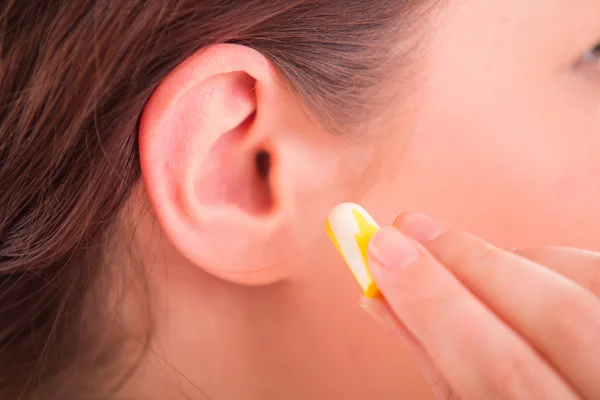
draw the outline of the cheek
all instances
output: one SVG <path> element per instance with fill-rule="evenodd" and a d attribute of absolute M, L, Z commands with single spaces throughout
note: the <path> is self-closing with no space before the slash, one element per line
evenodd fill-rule
<path fill-rule="evenodd" d="M 536 30 L 530 25 L 537 17 L 506 19 L 491 2 L 457 2 L 456 10 L 441 17 L 442 34 L 434 36 L 429 46 L 423 50 L 427 60 L 425 83 L 420 83 L 418 98 L 410 100 L 419 113 L 397 112 L 406 117 L 394 143 L 386 146 L 385 171 L 369 198 L 381 221 L 392 220 L 394 215 L 407 209 L 420 210 L 507 247 L 556 244 L 600 249 L 597 239 L 600 235 L 600 159 L 597 155 L 600 144 L 598 92 L 589 90 L 589 83 L 560 73 L 553 63 L 554 45 L 542 54 L 537 44 L 549 42 L 543 37 L 522 40 Z M 520 15 L 520 11 L 505 9 L 506 14 Z M 411 137 L 408 145 L 402 142 L 405 136 Z M 545 29 L 539 29 L 540 35 L 546 35 Z M 524 2 L 513 2 L 517 6 Z"/>
<path fill-rule="evenodd" d="M 569 93 L 554 82 L 555 86 L 543 85 L 529 87 L 524 83 L 514 88 L 506 85 L 493 91 L 488 87 L 473 85 L 469 91 L 439 92 L 425 100 L 410 146 L 404 153 L 402 164 L 396 164 L 398 179 L 395 183 L 394 198 L 402 202 L 404 208 L 419 209 L 492 240 L 501 246 L 516 247 L 543 244 L 571 245 L 591 248 L 598 247 L 596 239 L 600 233 L 600 158 L 595 154 L 600 147 L 600 138 L 593 109 L 598 105 Z"/>

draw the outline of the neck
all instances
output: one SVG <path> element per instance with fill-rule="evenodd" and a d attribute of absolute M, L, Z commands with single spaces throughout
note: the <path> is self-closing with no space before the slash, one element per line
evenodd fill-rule
<path fill-rule="evenodd" d="M 292 318 L 285 313 L 293 296 L 292 285 L 278 284 L 267 287 L 247 287 L 233 284 L 217 279 L 181 257 L 157 231 L 155 222 L 149 220 L 138 225 L 134 257 L 138 264 L 146 266 L 126 279 L 140 282 L 140 275 L 145 272 L 147 285 L 141 290 L 131 290 L 127 298 L 125 316 L 129 332 L 138 332 L 127 347 L 128 358 L 138 358 L 141 351 L 145 353 L 138 364 L 135 372 L 119 396 L 124 399 L 186 399 L 239 399 L 264 398 L 257 384 L 273 374 L 278 367 L 269 361 L 286 354 L 282 347 L 289 339 L 282 332 L 289 331 Z M 123 266 L 132 256 L 124 253 Z M 144 236 L 139 232 L 156 232 L 151 236 Z M 126 250 L 131 254 L 131 246 Z"/>

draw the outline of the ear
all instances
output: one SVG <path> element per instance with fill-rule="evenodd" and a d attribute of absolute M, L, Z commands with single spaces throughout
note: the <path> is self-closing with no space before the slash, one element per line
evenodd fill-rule
<path fill-rule="evenodd" d="M 340 179 L 339 166 L 344 157 L 339 147 L 339 140 L 322 131 L 306 114 L 294 95 L 280 79 L 268 61 L 258 52 L 242 46 L 225 44 L 212 46 L 195 54 L 171 72 L 151 97 L 144 110 L 140 125 L 140 156 L 145 188 L 156 217 L 170 241 L 181 254 L 195 265 L 219 277 L 242 283 L 262 284 L 281 279 L 285 274 L 278 265 L 299 252 L 321 236 L 324 218 L 330 206 L 346 196 L 340 191 L 329 192 L 322 198 L 310 194 L 323 187 L 329 187 Z M 354 174 L 352 158 L 345 160 L 348 173 Z"/>

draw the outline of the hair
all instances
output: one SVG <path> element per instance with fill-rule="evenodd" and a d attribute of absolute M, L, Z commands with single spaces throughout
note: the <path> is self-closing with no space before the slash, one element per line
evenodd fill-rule
<path fill-rule="evenodd" d="M 137 131 L 140 114 L 155 88 L 178 64 L 203 47 L 218 43 L 237 43 L 257 50 L 271 62 L 311 114 L 333 133 L 368 119 L 370 102 L 379 89 L 383 71 L 391 62 L 393 50 L 403 38 L 410 39 L 411 22 L 424 0 L 82 0 L 78 1 L 0 0 L 0 398 L 78 399 L 92 397 L 101 367 L 117 355 L 90 336 L 93 314 L 86 312 L 86 298 L 107 259 L 103 250 L 121 211 L 140 177 Z M 92 347 L 106 350 L 86 357 Z"/>

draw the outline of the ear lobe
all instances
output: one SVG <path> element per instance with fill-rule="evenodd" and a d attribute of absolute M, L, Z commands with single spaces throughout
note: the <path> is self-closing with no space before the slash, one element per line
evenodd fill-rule
<path fill-rule="evenodd" d="M 273 81 L 273 75 L 259 54 L 241 46 L 219 45 L 199 53 L 174 70 L 155 92 L 145 108 L 140 125 L 140 154 L 145 187 L 156 217 L 173 245 L 192 263 L 221 277 L 247 282 L 246 270 L 259 269 L 270 261 L 264 258 L 263 249 L 271 243 L 282 219 L 273 185 L 273 160 L 276 150 L 272 130 L 274 126 L 268 118 L 268 113 L 260 113 L 264 103 L 259 103 L 258 90 L 267 98 L 269 92 L 280 90 L 280 85 Z"/>

